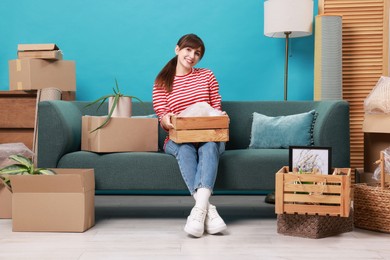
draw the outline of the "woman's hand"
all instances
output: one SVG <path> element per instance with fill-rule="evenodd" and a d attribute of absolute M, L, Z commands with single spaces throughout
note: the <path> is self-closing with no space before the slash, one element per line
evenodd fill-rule
<path fill-rule="evenodd" d="M 173 125 L 171 121 L 171 116 L 175 115 L 172 113 L 167 113 L 166 116 L 165 114 L 161 120 L 161 123 L 162 125 L 166 130 L 173 129 Z"/>

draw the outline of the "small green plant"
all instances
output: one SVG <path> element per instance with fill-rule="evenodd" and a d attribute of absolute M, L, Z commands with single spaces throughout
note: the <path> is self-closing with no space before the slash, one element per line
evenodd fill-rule
<path fill-rule="evenodd" d="M 135 96 L 133 96 L 125 95 L 120 92 L 118 84 L 117 79 L 115 79 L 115 86 L 113 89 L 113 94 L 106 95 L 101 97 L 87 105 L 85 106 L 88 107 L 100 102 L 99 106 L 98 106 L 97 110 L 101 109 L 100 108 L 108 98 L 113 97 L 113 103 L 106 119 L 100 126 L 91 131 L 91 133 L 99 129 L 104 127 L 110 120 L 115 109 L 121 97 L 126 97 L 133 98 L 141 102 L 142 104 L 142 100 Z"/>
<path fill-rule="evenodd" d="M 34 167 L 33 162 L 28 158 L 24 156 L 20 155 L 12 155 L 8 158 L 17 162 L 17 163 L 10 165 L 4 167 L 4 168 L 0 169 L 0 177 L 6 185 L 10 188 L 11 188 L 10 180 L 9 176 L 12 175 L 53 175 L 56 173 L 55 172 L 49 169 L 43 168 L 38 168 Z"/>

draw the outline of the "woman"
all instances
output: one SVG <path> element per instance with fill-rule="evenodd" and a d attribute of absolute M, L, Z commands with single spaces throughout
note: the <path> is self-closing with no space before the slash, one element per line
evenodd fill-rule
<path fill-rule="evenodd" d="M 211 70 L 193 67 L 201 60 L 205 52 L 205 47 L 203 42 L 199 37 L 194 34 L 187 34 L 180 38 L 175 49 L 176 56 L 167 63 L 157 76 L 155 82 L 153 89 L 153 106 L 162 127 L 167 131 L 173 127 L 171 120 L 171 116 L 176 115 L 189 106 L 199 102 L 206 102 L 213 108 L 221 111 L 221 98 L 219 94 L 219 85 Z M 167 137 L 164 144 L 164 148 L 165 152 L 176 157 L 183 178 L 191 194 L 195 200 L 195 205 L 192 209 L 184 229 L 189 234 L 196 237 L 201 237 L 205 229 L 208 234 L 215 234 L 221 232 L 227 228 L 225 223 L 218 213 L 215 206 L 209 203 L 209 199 L 212 193 L 217 173 L 219 158 L 220 154 L 224 152 L 225 148 L 225 143 L 221 142 L 191 143 L 177 144 Z"/>

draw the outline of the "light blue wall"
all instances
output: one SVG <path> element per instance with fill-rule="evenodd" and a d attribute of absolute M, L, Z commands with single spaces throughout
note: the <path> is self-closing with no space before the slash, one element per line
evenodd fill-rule
<path fill-rule="evenodd" d="M 213 70 L 220 84 L 220 91 L 224 100 L 283 100 L 284 64 L 284 39 L 269 38 L 263 35 L 263 0 L 201 0 L 193 1 L 171 0 L 78 0 L 55 1 L 43 0 L 0 0 L 0 90 L 8 90 L 8 60 L 16 59 L 17 43 L 55 43 L 63 50 L 64 60 L 76 60 L 77 100 L 92 100 L 109 93 L 114 85 L 114 77 L 118 80 L 122 92 L 139 97 L 145 101 L 151 101 L 151 89 L 156 75 L 165 64 L 174 54 L 174 47 L 179 37 L 187 33 L 197 33 L 206 43 L 206 54 L 197 67 L 207 67 Z M 289 100 L 311 100 L 313 96 L 313 77 L 314 39 L 313 35 L 309 37 L 291 39 L 289 65 Z M 317 12 L 317 0 L 314 0 L 314 16 Z"/>

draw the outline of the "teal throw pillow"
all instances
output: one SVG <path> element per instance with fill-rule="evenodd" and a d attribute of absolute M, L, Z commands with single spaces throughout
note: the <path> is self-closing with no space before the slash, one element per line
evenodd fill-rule
<path fill-rule="evenodd" d="M 310 146 L 314 144 L 313 137 L 313 130 L 316 117 L 316 113 L 314 109 L 309 112 L 285 116 L 271 117 L 255 112 L 253 114 L 253 119 L 251 133 L 251 138 L 249 147 L 250 149 L 269 148 L 287 148 L 290 146 Z"/>

